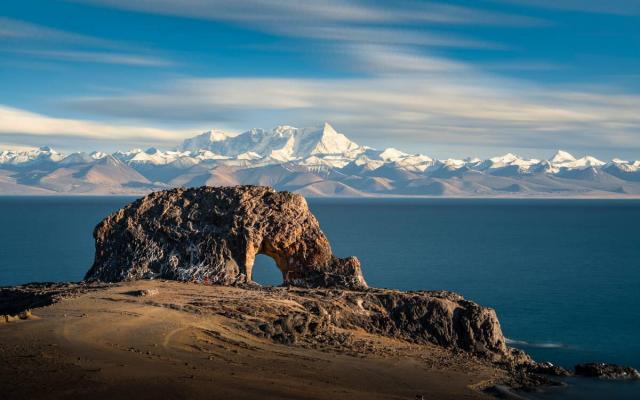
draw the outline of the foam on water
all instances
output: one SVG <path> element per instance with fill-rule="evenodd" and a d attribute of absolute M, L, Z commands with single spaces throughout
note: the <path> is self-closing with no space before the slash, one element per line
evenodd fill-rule
<path fill-rule="evenodd" d="M 549 349 L 558 348 L 567 348 L 570 346 L 560 343 L 532 343 L 522 340 L 513 340 L 506 337 L 506 342 L 509 346 L 523 348 L 545 348 Z"/>

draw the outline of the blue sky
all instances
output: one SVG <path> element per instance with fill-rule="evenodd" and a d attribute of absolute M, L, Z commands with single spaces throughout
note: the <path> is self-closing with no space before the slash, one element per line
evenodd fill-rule
<path fill-rule="evenodd" d="M 359 1 L 155 0 L 4 0 L 0 10 L 0 149 L 47 145 L 66 150 L 111 150 L 153 146 L 170 148 L 184 138 L 212 128 L 240 132 L 252 127 L 269 128 L 279 124 L 310 127 L 326 120 L 355 141 L 375 147 L 389 146 L 439 157 L 488 156 L 513 151 L 525 156 L 547 157 L 557 148 L 600 157 L 640 158 L 640 2 L 635 0 L 583 1 L 576 0 L 376 1 Z"/>

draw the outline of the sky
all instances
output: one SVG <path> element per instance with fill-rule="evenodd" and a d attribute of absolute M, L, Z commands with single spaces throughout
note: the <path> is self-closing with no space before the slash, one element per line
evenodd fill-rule
<path fill-rule="evenodd" d="M 183 139 L 214 128 L 237 134 L 252 127 L 269 128 L 282 124 L 302 127 L 315 126 L 327 121 L 357 143 L 379 148 L 391 147 L 441 158 L 474 156 L 485 157 L 511 152 L 527 157 L 547 158 L 560 148 L 578 155 L 590 154 L 602 158 L 640 159 L 640 0 L 555 0 L 391 1 L 181 0 L 3 0 L 0 9 L 0 150 L 47 145 L 62 151 L 120 150 L 151 147 L 172 148 Z"/>

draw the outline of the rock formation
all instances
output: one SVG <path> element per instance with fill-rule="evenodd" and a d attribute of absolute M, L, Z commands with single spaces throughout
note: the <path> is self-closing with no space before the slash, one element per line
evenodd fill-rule
<path fill-rule="evenodd" d="M 596 378 L 615 380 L 640 379 L 640 372 L 632 367 L 619 366 L 619 365 L 603 363 L 582 363 L 584 364 L 579 364 L 574 367 L 575 374 L 579 376 L 590 377 L 598 377 Z"/>
<path fill-rule="evenodd" d="M 361 291 L 314 290 L 292 288 L 285 292 L 275 289 L 266 292 L 265 298 L 275 297 L 288 300 L 272 304 L 287 304 L 288 308 L 273 312 L 281 317 L 260 325 L 257 333 L 285 343 L 314 340 L 317 336 L 333 329 L 355 330 L 421 344 L 433 344 L 454 350 L 467 352 L 488 360 L 513 365 L 533 365 L 531 358 L 522 351 L 508 347 L 494 310 L 481 306 L 454 293 L 443 291 L 427 291 L 407 292 L 385 289 L 372 289 Z M 303 307 L 290 307 L 297 302 Z"/>
<path fill-rule="evenodd" d="M 153 193 L 132 203 L 104 219 L 95 229 L 96 251 L 94 264 L 87 274 L 85 279 L 109 282 L 125 281 L 146 278 L 162 278 L 175 280 L 204 282 L 227 285 L 251 282 L 254 259 L 257 254 L 264 254 L 274 259 L 283 276 L 283 284 L 305 287 L 334 287 L 364 290 L 367 286 L 362 275 L 359 261 L 354 257 L 343 259 L 333 256 L 330 245 L 302 196 L 286 192 L 277 192 L 268 187 L 238 186 L 234 187 L 204 187 L 193 189 L 176 189 Z"/>
<path fill-rule="evenodd" d="M 301 196 L 264 187 L 240 186 L 217 188 L 178 189 L 150 194 L 107 217 L 95 228 L 96 252 L 95 262 L 86 276 L 87 280 L 112 282 L 151 278 L 204 282 L 226 285 L 251 282 L 253 260 L 257 254 L 265 254 L 273 258 L 281 271 L 285 285 L 306 288 L 352 289 L 345 291 L 292 289 L 284 294 L 291 301 L 305 300 L 303 306 L 304 312 L 287 309 L 277 313 L 285 317 L 266 323 L 254 332 L 284 342 L 294 342 L 332 326 L 341 329 L 354 329 L 420 343 L 430 343 L 475 354 L 492 360 L 520 364 L 532 362 L 526 354 L 508 347 L 494 311 L 465 300 L 461 296 L 447 292 L 404 292 L 380 289 L 367 289 L 357 258 L 339 259 L 332 255 L 330 244 Z"/>

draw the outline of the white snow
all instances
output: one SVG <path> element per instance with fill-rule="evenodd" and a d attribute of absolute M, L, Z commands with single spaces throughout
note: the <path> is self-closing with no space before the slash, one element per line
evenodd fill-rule
<path fill-rule="evenodd" d="M 562 150 L 558 150 L 554 156 L 549 160 L 551 163 L 555 165 L 567 163 L 572 162 L 577 160 L 574 156 L 567 152 Z"/>
<path fill-rule="evenodd" d="M 409 154 L 403 152 L 397 149 L 393 148 L 387 148 L 379 154 L 379 156 L 382 160 L 387 161 L 395 161 L 402 158 L 409 156 Z"/>
<path fill-rule="evenodd" d="M 61 166 L 95 162 L 111 157 L 134 168 L 164 166 L 168 168 L 187 169 L 201 163 L 207 168 L 222 165 L 244 168 L 278 164 L 301 165 L 311 169 L 319 168 L 325 171 L 351 166 L 354 174 L 377 170 L 384 166 L 423 175 L 439 168 L 454 170 L 466 167 L 476 172 L 509 173 L 517 174 L 532 172 L 550 174 L 558 174 L 567 170 L 593 168 L 596 173 L 610 167 L 634 173 L 640 170 L 640 160 L 633 162 L 615 158 L 606 164 L 592 156 L 587 156 L 577 159 L 567 151 L 558 150 L 550 160 L 526 159 L 511 153 L 483 160 L 475 158 L 437 160 L 422 154 L 409 154 L 393 147 L 377 150 L 357 144 L 325 122 L 316 128 L 298 128 L 288 125 L 279 125 L 270 130 L 254 128 L 237 135 L 233 135 L 214 129 L 185 140 L 177 150 L 163 150 L 152 148 L 146 150 L 136 149 L 124 152 L 116 152 L 111 155 L 98 151 L 90 153 L 72 153 L 67 156 L 47 147 L 27 150 L 0 150 L 0 165 L 20 168 L 35 165 L 50 165 L 57 163 Z"/>
<path fill-rule="evenodd" d="M 0 164 L 18 165 L 30 163 L 31 164 L 45 162 L 58 162 L 65 158 L 65 155 L 58 152 L 46 146 L 35 149 L 20 151 L 7 150 L 0 153 Z"/>
<path fill-rule="evenodd" d="M 599 160 L 591 156 L 586 156 L 579 159 L 575 160 L 571 162 L 563 162 L 560 166 L 571 169 L 582 169 L 592 167 L 599 167 L 605 165 L 605 162 Z"/>

